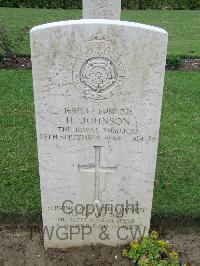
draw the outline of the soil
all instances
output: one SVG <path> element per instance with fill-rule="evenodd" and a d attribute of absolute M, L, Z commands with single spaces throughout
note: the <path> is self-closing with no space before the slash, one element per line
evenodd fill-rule
<path fill-rule="evenodd" d="M 181 59 L 181 66 L 179 70 L 186 71 L 200 71 L 200 58 L 196 58 L 198 59 Z"/>
<path fill-rule="evenodd" d="M 10 57 L 6 57 L 1 59 L 0 62 L 0 69 L 22 69 L 26 70 L 27 69 L 31 69 L 32 67 L 31 60 L 30 56 L 23 57 L 19 57 L 14 56 Z"/>
<path fill-rule="evenodd" d="M 121 253 L 124 247 L 108 247 L 104 246 L 73 248 L 64 250 L 48 249 L 44 249 L 39 227 L 35 226 L 29 228 L 18 225 L 0 225 L 0 266 L 10 266 L 14 265 L 16 266 L 20 265 L 27 266 L 102 266 L 127 266 L 134 265 L 127 259 L 122 257 Z M 167 227 L 162 229 L 162 236 L 176 247 L 181 257 L 182 262 L 187 264 L 189 266 L 200 266 L 200 226 L 188 227 L 181 226 L 177 227 L 171 226 L 173 227 Z"/>
<path fill-rule="evenodd" d="M 32 68 L 30 56 L 21 57 L 13 56 L 11 57 L 6 57 L 0 60 L 0 69 L 30 69 Z M 188 59 L 181 59 L 181 65 L 179 69 L 176 70 L 185 71 L 200 71 L 200 58 L 196 58 L 190 59 L 190 58 Z M 167 67 L 167 70 L 173 70 L 175 69 L 171 69 Z"/>

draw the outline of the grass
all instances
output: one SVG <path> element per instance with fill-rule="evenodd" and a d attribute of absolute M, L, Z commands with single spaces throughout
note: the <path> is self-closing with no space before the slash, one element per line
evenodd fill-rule
<path fill-rule="evenodd" d="M 168 72 L 166 75 L 164 97 L 161 124 L 159 148 L 157 165 L 156 182 L 156 187 L 154 197 L 153 211 L 155 215 L 162 217 L 186 217 L 200 217 L 200 206 L 199 202 L 200 196 L 200 179 L 199 150 L 200 146 L 199 139 L 200 122 L 199 111 L 199 92 L 200 74 L 197 72 Z"/>
<path fill-rule="evenodd" d="M 1 162 L 0 171 L 0 213 L 22 214 L 35 213 L 39 213 L 40 205 L 39 180 L 37 166 L 36 143 L 35 134 L 34 111 L 33 100 L 31 74 L 31 71 L 0 71 L 1 88 L 0 109 L 1 109 L 0 116 L 1 125 L 0 132 Z"/>
<path fill-rule="evenodd" d="M 129 11 L 122 11 L 122 20 L 134 21 L 137 22 L 144 23 L 161 27 L 165 29 L 169 32 L 169 42 L 168 53 L 169 55 L 185 57 L 200 57 L 200 40 L 199 36 L 200 28 L 200 10 L 193 11 L 189 10 L 182 11 L 172 10 L 160 11 L 156 10 L 136 11 Z M 49 22 L 64 20 L 77 19 L 81 18 L 81 10 L 58 10 L 36 9 L 18 8 L 20 9 L 12 8 L 0 8 L 0 23 L 6 25 L 12 36 L 16 37 L 18 32 L 24 28 L 32 28 L 33 26 Z M 22 47 L 16 48 L 16 54 L 26 55 L 30 54 L 29 43 L 29 37 L 27 32 L 25 39 L 22 44 Z"/>
<path fill-rule="evenodd" d="M 198 127 L 198 96 L 200 77 L 199 73 L 181 72 L 167 72 L 165 86 L 164 100 L 161 127 L 159 150 L 153 208 L 153 213 L 156 217 L 187 218 L 200 218 L 200 206 L 199 202 L 200 194 L 200 182 L 198 164 L 198 152 L 199 148 L 197 142 L 199 136 Z M 13 215 L 20 214 L 26 216 L 36 215 L 41 212 L 40 205 L 39 178 L 37 161 L 35 131 L 34 112 L 32 88 L 31 71 L 19 70 L 0 70 L 0 77 L 1 82 L 0 117 L 1 124 L 0 133 L 1 158 L 0 175 L 0 214 L 3 215 L 9 214 Z"/>

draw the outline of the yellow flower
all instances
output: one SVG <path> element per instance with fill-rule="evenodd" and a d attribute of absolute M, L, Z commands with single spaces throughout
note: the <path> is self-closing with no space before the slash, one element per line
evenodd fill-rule
<path fill-rule="evenodd" d="M 161 248 L 167 248 L 169 245 L 166 241 L 162 240 L 159 240 L 158 243 Z"/>
<path fill-rule="evenodd" d="M 128 257 L 128 251 L 127 250 L 123 250 L 122 254 L 124 257 Z"/>
<path fill-rule="evenodd" d="M 132 241 L 130 245 L 131 247 L 131 249 L 136 249 L 140 246 L 139 245 L 137 242 L 133 241 Z"/>
<path fill-rule="evenodd" d="M 142 256 L 139 261 L 140 263 L 145 263 L 145 266 L 148 261 L 148 258 L 146 256 Z M 144 264 L 142 264 L 142 265 L 143 265 Z"/>
<path fill-rule="evenodd" d="M 154 239 L 158 239 L 159 235 L 159 233 L 155 231 L 152 231 L 150 237 Z"/>
<path fill-rule="evenodd" d="M 174 251 L 173 251 L 168 255 L 172 258 L 178 258 L 178 253 Z"/>

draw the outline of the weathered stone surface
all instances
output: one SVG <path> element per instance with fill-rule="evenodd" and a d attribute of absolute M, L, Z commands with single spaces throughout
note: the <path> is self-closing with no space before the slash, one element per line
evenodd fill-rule
<path fill-rule="evenodd" d="M 148 234 L 150 223 L 160 119 L 167 41 L 167 34 L 164 30 L 140 24 L 116 21 L 100 20 L 81 20 L 47 24 L 35 27 L 31 31 L 31 43 L 37 130 L 37 138 L 42 201 L 43 221 L 45 230 L 44 241 L 46 247 L 66 247 L 100 243 L 108 245 L 116 245 L 128 243 L 130 239 L 140 237 L 138 225 L 142 234 Z M 47 228 L 52 235 L 49 240 Z"/>
<path fill-rule="evenodd" d="M 86 19 L 102 19 L 119 20 L 121 15 L 121 0 L 83 0 L 83 18 Z"/>

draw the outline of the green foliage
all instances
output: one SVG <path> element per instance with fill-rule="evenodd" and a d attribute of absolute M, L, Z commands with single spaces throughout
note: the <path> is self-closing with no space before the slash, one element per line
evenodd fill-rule
<path fill-rule="evenodd" d="M 167 241 L 160 239 L 157 233 L 158 232 L 153 231 L 149 237 L 144 237 L 140 242 L 132 241 L 128 250 L 123 250 L 123 256 L 124 256 L 130 259 L 135 265 L 142 266 L 178 266 L 180 265 L 179 261 L 179 257 L 177 253 L 173 251 L 172 247 Z"/>
<path fill-rule="evenodd" d="M 14 45 L 13 40 L 6 27 L 4 26 L 6 25 L 1 24 L 0 29 L 0 58 L 2 58 L 4 56 L 12 55 L 14 51 Z"/>
<path fill-rule="evenodd" d="M 179 69 L 181 65 L 181 61 L 180 57 L 178 57 L 171 55 L 173 56 L 167 56 L 167 59 L 166 64 L 168 69 L 177 70 Z"/>
<path fill-rule="evenodd" d="M 42 8 L 60 8 L 69 9 L 73 9 L 77 8 L 77 9 L 82 7 L 82 0 L 0 0 L 0 6 L 15 7 L 23 7 Z"/>
<path fill-rule="evenodd" d="M 199 9 L 200 7 L 200 0 L 122 0 L 122 7 L 125 9 L 160 9 L 164 8 L 175 9 Z M 81 8 L 82 6 L 82 0 L 0 0 L 0 6 L 7 7 L 21 7 L 54 8 L 59 8 L 68 9 Z"/>
<path fill-rule="evenodd" d="M 25 36 L 29 29 L 28 28 L 28 27 L 21 28 L 19 32 L 15 35 L 11 35 L 13 34 L 11 33 L 3 22 L 0 22 L 0 59 L 1 59 L 6 56 L 12 56 L 18 53 L 19 50 L 24 40 Z"/>
<path fill-rule="evenodd" d="M 199 9 L 200 7 L 200 0 L 122 0 L 122 7 L 128 9 L 180 9 Z"/>

